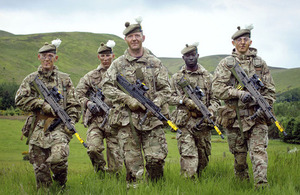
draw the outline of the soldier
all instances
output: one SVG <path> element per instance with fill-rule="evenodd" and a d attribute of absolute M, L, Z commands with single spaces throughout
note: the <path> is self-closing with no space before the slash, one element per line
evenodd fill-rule
<path fill-rule="evenodd" d="M 267 186 L 267 165 L 268 159 L 267 155 L 268 131 L 267 120 L 262 112 L 257 113 L 258 117 L 254 120 L 249 119 L 256 111 L 258 106 L 255 100 L 246 89 L 241 90 L 237 90 L 238 80 L 231 71 L 236 62 L 238 61 L 250 79 L 256 73 L 262 81 L 264 85 L 259 91 L 268 101 L 272 105 L 275 100 L 275 86 L 268 67 L 266 63 L 261 57 L 257 56 L 257 50 L 250 47 L 252 43 L 251 36 L 252 25 L 243 29 L 238 28 L 238 30 L 232 35 L 232 43 L 235 48 L 233 50 L 232 55 L 221 60 L 215 71 L 215 75 L 213 81 L 213 91 L 217 98 L 224 100 L 225 104 L 218 111 L 219 115 L 217 118 L 217 122 L 227 129 L 228 141 L 230 151 L 234 156 L 235 160 L 234 164 L 235 174 L 238 178 L 249 180 L 247 157 L 248 150 L 253 167 L 253 173 L 255 185 L 257 188 Z"/>
<path fill-rule="evenodd" d="M 202 99 L 203 104 L 207 106 L 212 115 L 215 113 L 219 104 L 218 100 L 213 97 L 212 96 L 211 88 L 212 76 L 202 65 L 197 62 L 199 57 L 198 51 L 197 47 L 198 43 L 190 45 L 187 44 L 181 52 L 183 56 L 182 57 L 186 64 L 176 73 L 172 76 L 171 83 L 173 92 L 171 97 L 169 103 L 176 106 L 176 110 L 173 114 L 174 120 L 176 124 L 181 130 L 182 134 L 178 134 L 177 140 L 178 142 L 178 149 L 181 156 L 180 160 L 181 168 L 181 174 L 189 178 L 194 178 L 197 173 L 200 177 L 201 172 L 208 164 L 209 160 L 209 156 L 211 153 L 211 131 L 212 127 L 205 122 L 201 123 L 197 128 L 196 124 L 200 121 L 203 116 L 199 109 L 193 101 L 193 100 L 187 97 L 183 89 L 179 82 L 183 77 L 186 79 L 193 89 L 197 86 L 203 91 L 205 95 Z"/>
<path fill-rule="evenodd" d="M 103 92 L 106 97 L 113 99 L 114 107 L 111 112 L 109 120 L 111 126 L 119 129 L 121 142 L 123 149 L 127 174 L 126 179 L 127 183 L 127 187 L 136 187 L 138 181 L 142 179 L 144 170 L 144 163 L 142 149 L 145 157 L 147 174 L 147 179 L 156 180 L 162 178 L 164 165 L 168 150 L 164 131 L 162 127 L 163 123 L 154 116 L 149 115 L 142 125 L 138 124 L 140 119 L 146 114 L 145 107 L 134 98 L 124 92 L 118 87 L 116 79 L 117 74 L 121 73 L 130 83 L 135 83 L 138 78 L 150 89 L 145 95 L 160 107 L 166 103 L 171 91 L 166 68 L 162 65 L 161 61 L 154 56 L 150 54 L 150 51 L 142 46 L 145 39 L 141 25 L 141 18 L 137 18 L 137 24 L 125 23 L 125 29 L 123 33 L 128 47 L 124 54 L 115 60 L 107 71 L 103 83 Z"/>
<path fill-rule="evenodd" d="M 31 122 L 31 124 L 25 124 L 31 128 L 31 136 L 28 137 L 29 143 L 29 154 L 30 162 L 33 166 L 36 179 L 37 188 L 44 187 L 49 187 L 52 183 L 52 179 L 63 187 L 64 187 L 67 180 L 67 176 L 69 148 L 69 143 L 72 137 L 72 133 L 66 129 L 63 124 L 59 124 L 56 128 L 50 131 L 48 128 L 56 116 L 55 113 L 49 104 L 42 99 L 36 88 L 32 84 L 32 83 L 37 74 L 44 84 L 50 89 L 56 86 L 59 92 L 60 90 L 64 98 L 58 102 L 65 110 L 72 120 L 73 125 L 78 121 L 80 114 L 80 105 L 75 96 L 75 91 L 71 80 L 68 74 L 58 71 L 58 67 L 53 64 L 58 60 L 57 49 L 60 43 L 60 40 L 55 40 L 51 44 L 45 43 L 45 45 L 38 50 L 38 58 L 41 63 L 37 71 L 30 74 L 24 79 L 16 94 L 15 101 L 17 106 L 24 111 L 29 112 L 33 112 L 33 120 L 26 120 Z M 51 171 L 52 171 L 53 175 L 51 179 Z"/>
<path fill-rule="evenodd" d="M 104 144 L 104 138 L 106 138 L 107 152 L 106 150 L 107 157 L 108 171 L 113 172 L 117 174 L 121 171 L 123 165 L 123 161 L 121 155 L 121 151 L 118 142 L 116 129 L 111 128 L 104 120 L 106 113 L 100 110 L 96 110 L 97 106 L 93 102 L 89 100 L 89 96 L 91 91 L 96 92 L 97 90 L 102 88 L 101 82 L 104 74 L 110 66 L 115 56 L 113 52 L 113 48 L 115 45 L 115 41 L 109 40 L 106 44 L 102 43 L 98 49 L 98 58 L 100 61 L 100 65 L 95 69 L 91 71 L 81 78 L 78 84 L 76 89 L 77 95 L 81 103 L 82 107 L 84 111 L 83 115 L 83 119 L 84 125 L 89 127 L 87 133 L 87 142 L 88 148 L 87 152 L 90 158 L 95 171 L 96 172 L 100 171 L 104 173 L 106 163 L 102 151 L 105 149 Z M 105 101 L 111 108 L 112 104 L 111 101 L 106 98 Z M 104 126 L 102 128 L 102 122 Z"/>

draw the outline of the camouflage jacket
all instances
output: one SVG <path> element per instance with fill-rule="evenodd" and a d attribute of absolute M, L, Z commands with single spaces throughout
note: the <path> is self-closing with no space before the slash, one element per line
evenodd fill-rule
<path fill-rule="evenodd" d="M 207 107 L 211 111 L 215 113 L 220 104 L 219 100 L 212 96 L 211 86 L 212 80 L 212 76 L 202 65 L 198 63 L 198 70 L 192 72 L 192 71 L 187 70 L 185 64 L 178 72 L 173 75 L 171 80 L 172 94 L 169 100 L 169 105 L 177 105 L 176 109 L 172 115 L 173 119 L 178 126 L 183 126 L 187 124 L 187 123 L 191 123 L 191 126 L 194 126 L 197 121 L 202 117 L 202 113 L 196 109 L 191 111 L 183 104 L 179 104 L 180 100 L 182 100 L 187 96 L 183 90 L 178 84 L 181 78 L 184 76 L 190 84 L 193 89 L 197 86 L 202 90 L 205 95 L 201 100 Z"/>
<path fill-rule="evenodd" d="M 161 61 L 151 54 L 145 47 L 143 56 L 139 58 L 135 58 L 129 55 L 127 49 L 124 54 L 114 61 L 110 67 L 107 71 L 103 80 L 103 92 L 105 96 L 112 100 L 114 107 L 109 118 L 109 122 L 111 126 L 125 126 L 129 124 L 130 120 L 130 113 L 129 108 L 125 107 L 124 101 L 129 95 L 120 90 L 117 86 L 116 81 L 116 77 L 119 73 L 123 74 L 126 79 L 131 83 L 135 83 L 138 77 L 149 89 L 145 94 L 149 99 L 154 100 L 160 106 L 166 103 L 168 98 L 170 97 L 170 92 L 171 92 L 167 69 L 162 65 Z M 145 121 L 141 127 L 138 123 L 139 121 L 145 114 L 145 111 L 134 111 L 131 116 L 133 124 L 137 129 L 142 130 L 151 130 L 157 126 L 164 124 L 155 117 L 148 117 Z"/>
<path fill-rule="evenodd" d="M 275 100 L 275 86 L 269 69 L 266 63 L 263 59 L 256 55 L 258 51 L 254 48 L 249 48 L 249 51 L 244 55 L 238 55 L 234 49 L 231 56 L 229 56 L 221 60 L 215 71 L 215 75 L 213 81 L 213 92 L 216 97 L 222 100 L 224 100 L 225 104 L 219 111 L 220 117 L 226 118 L 233 119 L 232 122 L 236 121 L 233 126 L 238 128 L 238 122 L 239 121 L 235 120 L 237 116 L 236 110 L 236 106 L 238 107 L 243 125 L 243 130 L 246 131 L 250 129 L 255 123 L 255 122 L 248 119 L 249 115 L 254 114 L 255 110 L 254 108 L 256 105 L 243 104 L 235 95 L 236 93 L 238 82 L 230 70 L 234 65 L 230 59 L 233 59 L 239 62 L 250 79 L 256 73 L 262 81 L 265 86 L 258 91 L 267 99 L 271 106 Z M 260 119 L 261 120 L 256 122 L 267 122 L 263 119 Z M 229 123 L 224 126 L 230 125 Z"/>
<path fill-rule="evenodd" d="M 90 91 L 94 91 L 95 93 L 98 89 L 102 89 L 102 85 L 99 84 L 102 80 L 106 71 L 101 64 L 97 67 L 97 68 L 89 72 L 81 78 L 76 88 L 76 93 L 79 100 L 83 109 L 83 120 L 85 120 L 89 119 L 89 116 L 85 116 L 90 112 L 87 112 L 87 103 L 89 100 Z M 103 118 L 105 113 L 101 112 L 100 113 L 95 116 L 94 116 L 88 121 L 83 121 L 85 125 L 86 124 L 89 125 L 92 121 L 96 121 L 99 124 L 101 124 L 104 118 Z M 111 101 L 107 98 L 105 98 L 105 103 L 109 106 L 111 107 L 112 105 Z"/>
<path fill-rule="evenodd" d="M 67 97 L 59 101 L 59 104 L 63 107 L 65 106 L 65 110 L 75 123 L 77 122 L 80 116 L 80 105 L 76 97 L 75 91 L 71 80 L 68 74 L 63 73 L 59 71 L 55 65 L 53 71 L 47 73 L 43 73 L 40 65 L 37 71 L 32 73 L 25 77 L 16 94 L 15 101 L 17 107 L 24 111 L 43 114 L 41 108 L 44 102 L 43 98 L 31 84 L 35 77 L 39 74 L 39 78 L 44 82 L 48 89 L 52 89 L 55 85 L 59 91 Z M 64 130 L 64 126 L 61 124 L 54 129 L 54 130 L 50 132 L 44 129 L 45 124 L 48 119 L 42 119 L 38 120 L 29 141 L 30 144 L 33 144 L 43 148 L 49 148 L 54 144 L 64 142 L 68 143 L 70 140 L 70 135 Z"/>

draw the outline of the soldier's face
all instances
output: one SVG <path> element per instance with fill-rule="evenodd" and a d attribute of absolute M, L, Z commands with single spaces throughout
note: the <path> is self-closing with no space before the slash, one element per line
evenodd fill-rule
<path fill-rule="evenodd" d="M 185 62 L 186 66 L 191 67 L 195 67 L 197 64 L 198 59 L 199 55 L 196 51 L 191 51 L 193 52 L 190 52 L 182 56 L 182 57 Z"/>
<path fill-rule="evenodd" d="M 245 54 L 248 50 L 251 44 L 252 44 L 252 40 L 248 37 L 240 37 L 232 41 L 232 44 L 235 46 L 237 53 L 241 54 Z"/>
<path fill-rule="evenodd" d="M 98 58 L 105 69 L 108 69 L 110 66 L 115 56 L 114 54 L 98 54 Z"/>
<path fill-rule="evenodd" d="M 41 62 L 42 68 L 44 71 L 48 71 L 53 70 L 54 62 L 56 62 L 58 58 L 59 57 L 55 54 L 51 53 L 40 53 L 42 54 L 38 54 L 38 58 Z"/>
<path fill-rule="evenodd" d="M 126 36 L 125 39 L 126 42 L 129 48 L 130 49 L 134 51 L 136 50 L 140 50 L 142 47 L 142 43 L 144 42 L 145 38 L 145 36 L 141 33 L 143 32 L 135 32 L 137 33 L 132 33 Z"/>

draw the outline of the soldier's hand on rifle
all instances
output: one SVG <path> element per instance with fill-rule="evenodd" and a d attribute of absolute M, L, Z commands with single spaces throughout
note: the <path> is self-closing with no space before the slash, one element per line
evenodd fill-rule
<path fill-rule="evenodd" d="M 43 110 L 44 114 L 49 115 L 56 116 L 56 115 L 54 111 L 50 105 L 46 102 L 44 102 L 42 106 L 42 112 Z"/>
<path fill-rule="evenodd" d="M 76 132 L 73 131 L 68 129 L 66 125 L 64 129 L 67 134 L 72 135 Z M 70 123 L 75 127 L 75 122 L 72 120 Z"/>
<path fill-rule="evenodd" d="M 90 101 L 87 102 L 87 107 L 89 110 L 93 115 L 99 112 L 100 112 L 100 110 L 96 104 Z"/>
<path fill-rule="evenodd" d="M 183 102 L 187 107 L 189 110 L 193 110 L 197 108 L 197 107 L 193 100 L 189 99 L 190 98 L 185 97 L 183 101 Z"/>
<path fill-rule="evenodd" d="M 161 107 L 161 103 L 159 99 L 157 98 L 156 97 L 153 101 L 153 102 L 156 106 Z M 149 113 L 147 114 L 148 118 L 150 118 L 154 116 L 155 115 L 151 112 L 147 112 Z"/>
<path fill-rule="evenodd" d="M 153 101 L 153 102 L 156 106 L 161 107 L 161 102 L 159 98 L 155 98 Z"/>
<path fill-rule="evenodd" d="M 240 100 L 245 104 L 248 103 L 255 102 L 255 98 L 248 92 L 246 91 L 239 91 L 238 95 Z"/>
<path fill-rule="evenodd" d="M 260 107 L 256 112 L 257 113 L 255 113 L 257 117 L 262 118 L 264 119 L 266 116 L 264 112 Z"/>
<path fill-rule="evenodd" d="M 130 110 L 135 111 L 141 108 L 141 109 L 146 110 L 146 109 L 139 101 L 134 98 L 130 97 L 129 97 L 127 98 L 126 98 L 124 102 L 130 109 Z"/>

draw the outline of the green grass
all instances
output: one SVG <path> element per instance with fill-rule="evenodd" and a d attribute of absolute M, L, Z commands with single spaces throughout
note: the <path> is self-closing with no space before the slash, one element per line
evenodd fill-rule
<path fill-rule="evenodd" d="M 70 144 L 69 169 L 67 187 L 62 193 L 56 184 L 50 188 L 50 194 L 152 194 L 237 194 L 271 194 L 280 195 L 284 194 L 291 195 L 300 193 L 300 152 L 287 153 L 287 147 L 291 149 L 296 148 L 300 149 L 299 145 L 286 144 L 278 140 L 270 140 L 268 148 L 269 159 L 268 174 L 268 179 L 270 184 L 270 188 L 262 192 L 254 190 L 252 178 L 249 183 L 236 180 L 234 176 L 233 163 L 234 161 L 233 156 L 228 150 L 228 145 L 226 141 L 220 139 L 219 136 L 213 136 L 212 141 L 212 152 L 209 165 L 203 174 L 201 178 L 194 180 L 183 179 L 180 175 L 179 154 L 177 148 L 176 134 L 168 131 L 166 134 L 169 152 L 166 160 L 164 176 L 164 180 L 155 183 L 143 181 L 137 189 L 126 190 L 125 173 L 125 168 L 118 181 L 115 177 L 105 176 L 104 178 L 99 175 L 94 173 L 92 166 L 84 148 L 74 136 Z M 1 144 L 0 145 L 0 184 L 1 194 L 44 194 L 44 191 L 35 191 L 35 179 L 32 166 L 28 161 L 24 161 L 21 152 L 29 150 L 24 140 L 20 142 L 21 131 L 24 121 L 16 120 L 0 119 Z M 82 124 L 76 124 L 76 128 L 83 139 L 86 140 L 85 129 Z M 248 157 L 250 167 L 249 171 L 252 177 L 251 165 Z"/>

